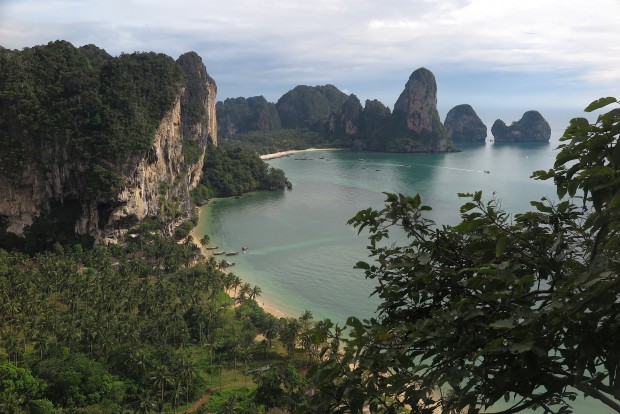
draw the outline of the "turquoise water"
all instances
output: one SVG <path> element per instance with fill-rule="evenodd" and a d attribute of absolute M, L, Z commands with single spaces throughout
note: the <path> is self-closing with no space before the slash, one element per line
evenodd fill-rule
<path fill-rule="evenodd" d="M 307 309 L 317 318 L 328 317 L 342 324 L 350 314 L 366 319 L 371 316 L 378 303 L 372 295 L 373 281 L 365 280 L 363 272 L 352 269 L 356 262 L 367 259 L 367 238 L 345 223 L 359 211 L 368 207 L 381 208 L 385 199 L 383 192 L 420 193 L 424 203 L 433 207 L 430 217 L 440 223 L 456 223 L 459 218 L 459 206 L 465 202 L 456 193 L 482 190 L 489 199 L 494 191 L 505 209 L 514 213 L 531 208 L 528 202 L 545 196 L 554 197 L 553 183 L 534 181 L 529 178 L 533 170 L 551 168 L 555 158 L 557 143 L 488 143 L 461 145 L 463 151 L 457 153 L 395 154 L 340 151 L 307 152 L 269 161 L 271 166 L 283 169 L 294 186 L 290 191 L 253 193 L 237 199 L 220 200 L 205 207 L 200 226 L 222 250 L 238 250 L 246 243 L 249 247 L 248 253 L 234 257 L 237 264 L 233 270 L 249 283 L 261 286 L 267 301 L 289 316 L 297 316 Z"/>
<path fill-rule="evenodd" d="M 433 207 L 430 216 L 439 223 L 455 224 L 459 218 L 459 206 L 465 202 L 456 193 L 483 190 L 483 197 L 490 198 L 495 193 L 505 210 L 515 213 L 531 209 L 529 202 L 544 197 L 555 199 L 555 188 L 551 182 L 535 181 L 529 178 L 533 170 L 550 169 L 557 153 L 557 139 L 550 143 L 490 143 L 461 145 L 463 152 L 446 154 L 395 154 L 336 151 L 309 152 L 269 161 L 273 167 L 282 168 L 294 186 L 290 191 L 253 193 L 237 199 L 224 199 L 204 207 L 200 227 L 203 232 L 207 231 L 221 250 L 240 250 L 245 243 L 249 246 L 248 253 L 235 256 L 236 265 L 233 270 L 246 281 L 261 286 L 266 301 L 288 316 L 297 317 L 306 309 L 311 311 L 316 319 L 328 317 L 342 325 L 350 314 L 365 319 L 372 315 L 378 302 L 371 294 L 375 283 L 365 279 L 362 271 L 352 269 L 356 262 L 367 259 L 367 238 L 345 223 L 359 210 L 370 207 L 381 208 L 385 198 L 383 192 L 419 193 L 424 203 Z M 574 412 L 584 414 L 614 412 L 596 400 L 580 398 L 573 403 Z"/>

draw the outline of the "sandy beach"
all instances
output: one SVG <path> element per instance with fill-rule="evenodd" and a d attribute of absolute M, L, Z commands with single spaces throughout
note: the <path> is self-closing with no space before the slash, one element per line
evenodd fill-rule
<path fill-rule="evenodd" d="M 256 300 L 263 310 L 278 318 L 285 317 L 294 317 L 287 314 L 285 311 L 281 310 L 271 302 L 270 302 L 268 297 L 263 297 L 263 292 Z M 207 250 L 205 246 L 199 241 L 202 237 L 202 235 L 198 233 L 198 225 L 191 230 L 190 235 L 193 237 L 194 241 L 199 247 L 203 256 L 208 259 L 210 256 L 210 250 Z M 232 298 L 235 298 L 235 289 L 230 289 L 225 292 Z M 243 275 L 238 273 L 234 271 L 234 268 L 229 268 L 228 271 L 233 272 L 243 280 Z M 201 209 L 198 210 L 199 220 L 200 220 Z"/>
<path fill-rule="evenodd" d="M 287 313 L 286 310 L 281 309 L 270 301 L 268 292 L 263 292 L 256 300 L 259 305 L 267 312 L 278 318 L 283 317 L 296 317 Z M 283 157 L 289 155 L 306 152 L 329 151 L 342 150 L 339 148 L 308 148 L 310 149 L 298 150 L 288 150 L 269 154 L 261 155 L 260 158 L 264 160 L 268 160 Z M 207 259 L 211 256 L 211 251 L 206 249 L 207 248 L 200 243 L 202 236 L 197 229 L 201 226 L 197 226 L 192 229 L 191 234 L 196 244 L 199 245 L 202 255 Z M 226 292 L 231 298 L 235 297 L 235 289 L 230 289 Z M 233 272 L 243 280 L 243 274 L 238 273 L 234 268 L 230 268 L 229 271 Z M 198 209 L 199 222 L 201 219 L 201 209 Z"/>
<path fill-rule="evenodd" d="M 340 148 L 308 148 L 310 149 L 298 150 L 292 150 L 282 151 L 274 153 L 261 155 L 260 158 L 263 160 L 268 160 L 282 157 L 294 154 L 306 152 L 328 151 L 343 150 Z"/>

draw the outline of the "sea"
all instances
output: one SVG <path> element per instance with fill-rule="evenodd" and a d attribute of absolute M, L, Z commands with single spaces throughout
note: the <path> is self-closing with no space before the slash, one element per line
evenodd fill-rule
<path fill-rule="evenodd" d="M 202 207 L 199 231 L 208 234 L 218 250 L 241 253 L 228 259 L 236 262 L 232 270 L 246 282 L 262 287 L 262 297 L 280 316 L 297 317 L 309 309 L 315 320 L 327 318 L 342 326 L 350 315 L 363 319 L 372 317 L 379 302 L 373 294 L 375 282 L 365 278 L 362 270 L 353 269 L 357 261 L 370 261 L 368 250 L 368 234 L 346 224 L 358 211 L 369 208 L 380 209 L 385 205 L 385 193 L 420 194 L 423 203 L 433 208 L 427 215 L 439 225 L 459 223 L 459 207 L 467 201 L 457 194 L 482 191 L 484 200 L 497 199 L 505 211 L 515 214 L 532 210 L 531 202 L 546 198 L 557 201 L 555 187 L 551 181 L 538 181 L 531 178 L 532 171 L 551 169 L 558 151 L 559 140 L 570 118 L 552 125 L 552 140 L 542 143 L 502 143 L 489 140 L 483 143 L 458 143 L 461 152 L 445 153 L 384 153 L 331 150 L 300 153 L 268 161 L 269 165 L 283 170 L 293 186 L 292 190 L 250 193 L 238 198 L 217 199 Z M 593 400 L 577 400 L 574 407 L 576 413 L 612 412 Z M 248 246 L 244 254 L 241 246 Z"/>

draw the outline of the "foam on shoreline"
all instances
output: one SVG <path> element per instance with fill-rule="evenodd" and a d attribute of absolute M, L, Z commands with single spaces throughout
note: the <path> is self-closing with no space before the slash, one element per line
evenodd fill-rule
<path fill-rule="evenodd" d="M 255 299 L 259 306 L 266 312 L 277 318 L 286 317 L 284 318 L 293 317 L 284 310 L 281 310 L 270 301 L 268 296 L 265 298 L 262 293 L 257 299 Z M 207 259 L 211 256 L 210 252 L 199 240 L 203 237 L 198 231 L 199 226 L 195 226 L 191 231 L 190 234 L 198 245 L 203 256 Z M 232 298 L 235 299 L 235 289 L 229 289 L 225 292 Z M 199 223 L 202 218 L 202 209 L 198 208 L 198 213 Z M 242 277 L 243 276 L 233 271 L 238 276 Z"/>
<path fill-rule="evenodd" d="M 278 158 L 294 154 L 306 152 L 328 151 L 343 150 L 340 148 L 308 148 L 310 149 L 296 150 L 290 150 L 282 151 L 274 153 L 261 155 L 260 158 L 263 160 L 268 160 Z"/>

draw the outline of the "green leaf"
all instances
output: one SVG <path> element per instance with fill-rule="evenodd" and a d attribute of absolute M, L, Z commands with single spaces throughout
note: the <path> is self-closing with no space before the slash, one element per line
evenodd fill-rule
<path fill-rule="evenodd" d="M 370 265 L 367 263 L 362 261 L 358 261 L 354 267 L 354 268 L 358 269 L 362 269 L 366 270 L 370 269 Z"/>
<path fill-rule="evenodd" d="M 615 195 L 613 197 L 610 202 L 610 207 L 613 208 L 617 207 L 620 203 L 620 191 L 617 191 Z"/>
<path fill-rule="evenodd" d="M 477 204 L 476 204 L 472 202 L 468 202 L 460 207 L 460 212 L 463 213 L 464 213 L 473 209 L 477 207 Z"/>
<path fill-rule="evenodd" d="M 496 244 L 495 253 L 496 257 L 498 257 L 502 256 L 506 246 L 508 238 L 505 236 L 501 236 L 498 240 Z"/>
<path fill-rule="evenodd" d="M 613 97 L 604 97 L 606 98 L 601 98 L 593 102 L 587 107 L 583 110 L 586 112 L 591 112 L 595 110 L 599 109 L 617 101 L 617 99 Z"/>
<path fill-rule="evenodd" d="M 588 170 L 584 171 L 581 175 L 587 175 L 592 177 L 615 174 L 613 173 L 616 171 L 612 168 L 608 166 L 593 166 Z"/>
<path fill-rule="evenodd" d="M 508 328 L 512 328 L 514 323 L 514 317 L 510 317 L 508 318 L 496 321 L 489 325 L 493 328 L 503 329 Z"/>
<path fill-rule="evenodd" d="M 517 353 L 522 353 L 528 351 L 532 349 L 534 345 L 534 340 L 530 339 L 520 342 L 513 342 L 508 345 L 509 348 L 512 352 Z"/>

